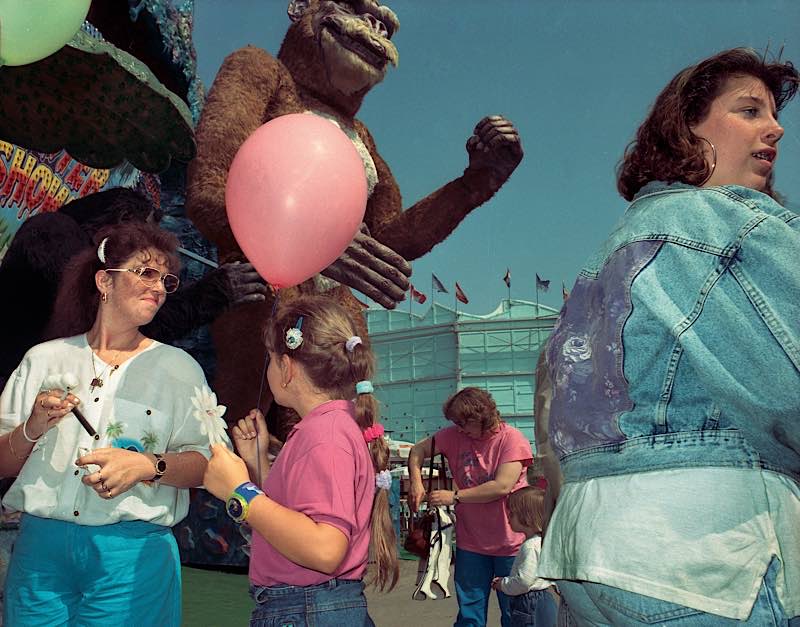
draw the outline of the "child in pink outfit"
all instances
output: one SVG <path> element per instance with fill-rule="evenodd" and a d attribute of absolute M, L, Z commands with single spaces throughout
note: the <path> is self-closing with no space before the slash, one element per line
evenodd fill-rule
<path fill-rule="evenodd" d="M 267 453 L 269 435 L 263 415 L 254 409 L 231 430 L 240 458 L 224 447 L 213 447 L 204 486 L 219 498 L 227 499 L 228 514 L 239 523 L 247 520 L 254 532 L 250 563 L 250 592 L 256 602 L 250 625 L 295 623 L 325 626 L 373 626 L 367 611 L 363 580 L 370 551 L 375 562 L 372 580 L 380 589 L 393 588 L 399 575 L 394 534 L 387 500 L 392 481 L 387 469 L 389 456 L 370 379 L 374 370 L 374 356 L 356 334 L 356 326 L 348 312 L 334 302 L 317 298 L 300 298 L 278 309 L 266 337 L 270 360 L 266 376 L 277 403 L 295 410 L 301 417 L 271 468 Z"/>

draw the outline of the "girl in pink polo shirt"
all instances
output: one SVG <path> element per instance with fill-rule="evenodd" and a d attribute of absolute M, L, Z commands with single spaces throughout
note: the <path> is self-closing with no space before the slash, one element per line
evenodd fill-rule
<path fill-rule="evenodd" d="M 218 498 L 227 499 L 228 514 L 239 523 L 246 520 L 254 530 L 250 563 L 251 594 L 256 602 L 250 625 L 278 619 L 298 625 L 373 626 L 367 610 L 362 581 L 371 549 L 375 564 L 371 582 L 383 590 L 395 586 L 398 576 L 395 534 L 389 513 L 388 493 L 392 481 L 387 468 L 389 456 L 370 379 L 374 370 L 374 355 L 356 334 L 356 326 L 348 311 L 328 300 L 305 297 L 279 307 L 265 336 L 270 359 L 267 378 L 277 404 L 295 409 L 302 418 L 289 435 L 280 454 L 271 466 L 267 457 L 268 431 L 263 415 L 254 409 L 231 430 L 240 458 L 223 446 L 213 446 L 204 486 Z"/>

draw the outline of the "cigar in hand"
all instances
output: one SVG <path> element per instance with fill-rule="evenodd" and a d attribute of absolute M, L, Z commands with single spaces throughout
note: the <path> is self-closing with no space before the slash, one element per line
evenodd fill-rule
<path fill-rule="evenodd" d="M 99 436 L 76 405 L 71 411 L 76 417 L 86 432 L 96 440 L 99 440 Z"/>

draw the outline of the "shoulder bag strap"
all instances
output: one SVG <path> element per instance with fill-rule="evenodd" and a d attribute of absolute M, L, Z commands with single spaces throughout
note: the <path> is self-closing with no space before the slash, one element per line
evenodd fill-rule
<path fill-rule="evenodd" d="M 427 493 L 430 493 L 432 490 L 433 479 L 434 459 L 436 454 L 435 445 L 435 436 L 432 436 L 431 441 L 431 452 L 429 466 L 429 476 L 428 480 Z"/>

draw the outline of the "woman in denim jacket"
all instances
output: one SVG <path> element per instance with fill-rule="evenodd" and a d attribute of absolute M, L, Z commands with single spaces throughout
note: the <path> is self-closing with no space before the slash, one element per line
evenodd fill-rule
<path fill-rule="evenodd" d="M 800 217 L 777 203 L 772 187 L 774 162 L 783 131 L 776 114 L 796 93 L 799 75 L 790 63 L 768 62 L 750 49 L 732 49 L 682 71 L 664 88 L 625 154 L 618 173 L 618 190 L 631 204 L 618 226 L 581 272 L 545 350 L 539 373 L 538 405 L 548 410 L 537 413 L 539 436 L 549 432 L 549 448 L 559 459 L 563 483 L 544 541 L 538 576 L 556 579 L 574 623 L 581 625 L 785 625 L 800 614 L 800 345 Z"/>

